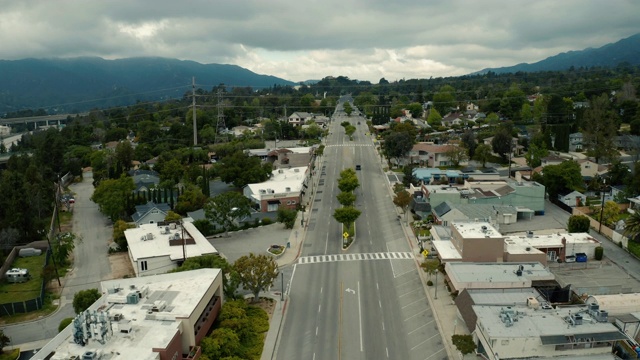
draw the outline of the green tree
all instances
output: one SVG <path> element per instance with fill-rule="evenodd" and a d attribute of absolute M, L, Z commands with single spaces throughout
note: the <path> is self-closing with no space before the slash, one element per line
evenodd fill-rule
<path fill-rule="evenodd" d="M 166 222 L 179 221 L 182 219 L 182 216 L 179 214 L 175 212 L 170 210 L 165 217 L 164 221 Z"/>
<path fill-rule="evenodd" d="M 519 120 L 523 104 L 525 104 L 526 100 L 524 92 L 520 89 L 518 85 L 514 83 L 512 83 L 509 89 L 504 94 L 501 100 L 500 105 L 500 112 L 508 118 L 515 120 Z"/>
<path fill-rule="evenodd" d="M 86 310 L 102 296 L 98 289 L 95 288 L 91 289 L 81 290 L 75 293 L 73 300 L 73 307 L 76 314 L 79 314 Z"/>
<path fill-rule="evenodd" d="M 448 85 L 444 85 L 434 94 L 433 98 L 434 108 L 441 114 L 445 114 L 449 113 L 450 109 L 456 107 L 456 98 L 455 94 L 456 90 L 452 86 Z"/>
<path fill-rule="evenodd" d="M 361 214 L 359 210 L 354 207 L 345 207 L 337 208 L 334 213 L 333 216 L 337 221 L 347 227 L 354 223 Z"/>
<path fill-rule="evenodd" d="M 502 128 L 497 131 L 493 138 L 491 142 L 492 150 L 497 154 L 504 160 L 506 160 L 508 156 L 507 156 L 512 150 L 512 136 L 506 129 Z"/>
<path fill-rule="evenodd" d="M 207 201 L 207 197 L 203 194 L 201 188 L 190 184 L 186 188 L 178 198 L 174 209 L 177 214 L 185 215 L 189 212 L 197 210 L 203 208 Z"/>
<path fill-rule="evenodd" d="M 550 198 L 556 198 L 559 193 L 569 192 L 574 190 L 578 191 L 582 190 L 583 182 L 580 165 L 574 161 L 565 161 L 556 165 L 549 165 L 545 166 L 541 182 L 543 183 Z"/>
<path fill-rule="evenodd" d="M 453 145 L 449 145 L 445 152 L 445 156 L 447 156 L 454 167 L 458 167 L 461 162 L 466 162 L 469 158 L 468 149 L 463 146 Z"/>
<path fill-rule="evenodd" d="M 213 223 L 218 224 L 225 230 L 225 236 L 228 236 L 228 230 L 234 227 L 234 222 L 237 220 L 251 215 L 251 205 L 249 200 L 240 193 L 234 191 L 230 191 L 216 195 L 207 202 L 204 207 L 206 218 Z"/>
<path fill-rule="evenodd" d="M 348 115 L 346 116 L 350 116 L 353 111 L 353 109 L 350 103 L 348 102 L 344 102 L 343 106 L 344 112 Z"/>
<path fill-rule="evenodd" d="M 351 192 L 355 191 L 355 189 L 359 187 L 359 182 L 355 170 L 351 168 L 348 168 L 340 172 L 340 177 L 338 180 L 338 188 L 343 192 Z"/>
<path fill-rule="evenodd" d="M 136 225 L 130 224 L 123 220 L 117 220 L 113 226 L 113 241 L 118 245 L 118 250 L 123 251 L 127 250 L 128 244 L 124 232 L 128 229 L 135 228 Z"/>
<path fill-rule="evenodd" d="M 132 178 L 124 175 L 123 175 L 118 179 L 108 179 L 101 181 L 95 190 L 91 198 L 92 201 L 98 204 L 100 211 L 107 216 L 114 222 L 124 215 L 127 208 L 127 199 L 135 188 Z"/>
<path fill-rule="evenodd" d="M 532 123 L 534 119 L 532 108 L 532 106 L 528 103 L 524 103 L 522 106 L 520 113 L 520 117 L 524 122 L 528 123 Z"/>
<path fill-rule="evenodd" d="M 588 232 L 590 227 L 590 220 L 588 216 L 582 215 L 571 215 L 568 220 L 567 228 L 569 233 L 581 233 Z"/>
<path fill-rule="evenodd" d="M 542 143 L 542 147 L 534 143 L 530 143 L 528 150 L 524 155 L 527 165 L 532 168 L 536 168 L 542 164 L 542 159 L 548 155 L 548 151 L 546 147 L 545 143 Z"/>
<path fill-rule="evenodd" d="M 223 158 L 219 164 L 217 169 L 221 180 L 227 183 L 231 183 L 237 188 L 242 188 L 247 184 L 264 182 L 268 179 L 272 172 L 272 166 L 270 162 L 262 163 L 259 157 L 252 156 L 242 151 L 237 151 L 231 155 Z"/>
<path fill-rule="evenodd" d="M 438 110 L 434 108 L 429 110 L 427 118 L 427 123 L 432 127 L 438 127 L 442 126 L 442 116 Z"/>
<path fill-rule="evenodd" d="M 345 127 L 345 134 L 350 138 L 352 138 L 353 134 L 355 133 L 356 129 L 354 126 L 350 125 L 349 125 Z"/>
<path fill-rule="evenodd" d="M 640 242 L 640 211 L 635 211 L 629 216 L 625 219 L 625 223 L 624 234 L 632 240 L 636 242 Z"/>
<path fill-rule="evenodd" d="M 417 186 L 418 186 L 420 182 L 414 174 L 413 171 L 416 167 L 413 165 L 408 165 L 403 168 L 403 172 L 404 176 L 402 180 L 402 184 L 408 189 L 410 185 Z"/>
<path fill-rule="evenodd" d="M 421 118 L 424 110 L 423 109 L 422 104 L 417 102 L 416 102 L 409 104 L 406 108 L 408 109 L 411 114 L 412 118 Z"/>
<path fill-rule="evenodd" d="M 243 256 L 236 260 L 233 266 L 239 275 L 240 281 L 244 288 L 252 292 L 254 296 L 253 302 L 259 301 L 259 292 L 272 285 L 279 274 L 278 270 L 278 266 L 275 260 L 271 257 L 263 254 L 257 255 L 251 253 L 247 256 Z"/>
<path fill-rule="evenodd" d="M 68 264 L 69 260 L 69 256 L 73 251 L 75 247 L 75 241 L 82 241 L 82 239 L 72 233 L 68 232 L 64 232 L 62 233 L 58 233 L 52 243 L 52 255 L 51 255 L 58 266 L 64 266 Z"/>
<path fill-rule="evenodd" d="M 618 220 L 620 213 L 620 209 L 618 205 L 615 201 L 606 201 L 605 204 L 602 215 L 603 219 L 602 220 L 604 224 L 608 224 L 610 225 L 614 223 Z"/>
<path fill-rule="evenodd" d="M 615 114 L 611 108 L 611 104 L 608 96 L 605 94 L 591 99 L 589 108 L 584 111 L 583 127 L 584 145 L 587 150 L 587 154 L 594 157 L 597 163 L 602 159 L 613 160 L 619 156 L 617 152 L 614 144 L 617 128 L 617 119 Z"/>
<path fill-rule="evenodd" d="M 227 359 L 238 353 L 242 348 L 239 337 L 232 329 L 226 328 L 218 328 L 212 332 L 211 336 L 203 338 L 201 342 L 202 352 L 207 359 Z"/>
<path fill-rule="evenodd" d="M 476 345 L 473 339 L 472 335 L 463 335 L 454 334 L 452 337 L 452 342 L 455 347 L 464 355 L 473 353 L 476 349 Z"/>
<path fill-rule="evenodd" d="M 413 147 L 414 142 L 414 138 L 411 137 L 409 133 L 405 132 L 393 132 L 386 136 L 383 147 L 386 155 L 390 158 L 395 158 L 398 165 L 400 165 L 401 158 L 405 157 L 410 151 Z"/>
<path fill-rule="evenodd" d="M 295 209 L 291 209 L 285 206 L 280 205 L 278 209 L 277 214 L 277 221 L 284 224 L 286 229 L 292 229 L 295 223 L 297 212 Z"/>
<path fill-rule="evenodd" d="M 467 130 L 462 134 L 461 139 L 462 144 L 468 149 L 468 154 L 469 158 L 473 158 L 475 153 L 475 150 L 478 145 L 476 140 L 476 136 L 474 132 L 469 130 Z"/>
<path fill-rule="evenodd" d="M 483 168 L 485 167 L 486 163 L 490 160 L 492 155 L 492 151 L 491 146 L 483 143 L 477 146 L 475 152 L 473 159 L 477 161 L 481 162 Z"/>
<path fill-rule="evenodd" d="M 429 275 L 429 279 L 437 272 L 440 265 L 440 264 L 439 260 L 435 259 L 425 259 L 420 265 L 423 270 Z"/>
<path fill-rule="evenodd" d="M 131 145 L 128 139 L 117 144 L 115 151 L 115 158 L 116 160 L 124 171 L 128 171 L 131 167 L 131 164 L 134 157 L 134 150 Z"/>
<path fill-rule="evenodd" d="M 411 196 L 408 191 L 403 189 L 403 190 L 396 193 L 393 199 L 393 203 L 397 206 L 401 208 L 405 215 L 406 216 L 408 215 L 408 211 L 407 211 L 412 199 Z"/>
<path fill-rule="evenodd" d="M 355 203 L 356 199 L 356 195 L 352 192 L 341 192 L 337 195 L 337 199 L 339 203 L 343 206 L 353 206 Z"/>

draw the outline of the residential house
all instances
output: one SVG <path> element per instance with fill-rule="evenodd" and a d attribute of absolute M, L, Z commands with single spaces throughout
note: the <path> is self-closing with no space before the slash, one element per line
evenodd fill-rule
<path fill-rule="evenodd" d="M 302 197 L 306 191 L 310 177 L 310 173 L 308 165 L 302 167 L 282 168 L 273 170 L 271 178 L 265 182 L 246 185 L 243 190 L 243 194 L 252 202 L 254 208 L 261 212 L 276 212 L 281 205 L 287 208 L 294 209 L 301 203 Z"/>
<path fill-rule="evenodd" d="M 640 136 L 636 135 L 628 135 L 624 135 L 616 136 L 614 141 L 616 148 L 626 151 L 631 152 L 637 152 L 640 148 Z"/>
<path fill-rule="evenodd" d="M 583 135 L 580 131 L 575 133 L 571 133 L 569 136 L 569 152 L 581 152 L 583 149 Z"/>
<path fill-rule="evenodd" d="M 158 172 L 150 170 L 142 170 L 139 169 L 135 170 L 131 170 L 127 173 L 132 177 L 135 187 L 134 192 L 146 192 L 152 189 L 157 187 L 160 182 L 160 177 Z"/>
<path fill-rule="evenodd" d="M 442 166 L 450 166 L 451 164 L 450 158 L 447 156 L 447 152 L 453 147 L 458 145 L 453 144 L 437 145 L 432 142 L 421 142 L 414 144 L 414 145 L 406 157 L 406 162 L 413 164 L 418 164 L 422 166 L 426 166 L 430 168 L 434 168 Z"/>
<path fill-rule="evenodd" d="M 135 205 L 136 212 L 132 215 L 132 219 L 138 227 L 144 224 L 152 224 L 156 223 L 163 222 L 171 208 L 169 204 L 163 203 L 157 204 L 151 201 L 147 203 L 142 205 Z"/>
<path fill-rule="evenodd" d="M 203 354 L 199 343 L 211 330 L 224 302 L 223 275 L 220 269 L 207 268 L 195 270 L 135 278 L 129 278 L 104 281 L 99 284 L 99 293 L 103 295 L 85 311 L 77 315 L 70 324 L 43 347 L 29 358 L 36 360 L 90 359 L 174 359 L 197 360 Z"/>
<path fill-rule="evenodd" d="M 313 115 L 311 113 L 305 112 L 294 112 L 288 117 L 288 121 L 290 125 L 296 126 L 300 126 L 304 124 L 308 120 L 312 119 Z"/>
<path fill-rule="evenodd" d="M 265 160 L 271 162 L 274 169 L 278 169 L 298 167 L 310 166 L 316 147 L 298 147 L 294 148 L 279 148 L 268 151 Z"/>
<path fill-rule="evenodd" d="M 461 125 L 465 124 L 467 120 L 465 116 L 463 114 L 456 112 L 452 112 L 443 117 L 441 121 L 442 126 L 449 127 L 451 127 L 455 125 Z"/>
<path fill-rule="evenodd" d="M 580 166 L 581 170 L 581 174 L 584 181 L 589 181 L 595 177 L 600 177 L 607 173 L 609 166 L 605 164 L 599 164 L 589 159 L 578 159 L 577 161 Z"/>
<path fill-rule="evenodd" d="M 187 259 L 207 255 L 215 255 L 219 253 L 191 222 L 183 220 L 180 224 L 160 222 L 141 225 L 137 228 L 125 230 L 125 235 L 128 245 L 128 252 L 136 277 L 165 273 L 177 267 Z"/>
<path fill-rule="evenodd" d="M 238 126 L 235 126 L 230 130 L 233 135 L 237 137 L 248 135 L 248 136 L 252 136 L 256 133 L 256 129 L 255 128 L 242 125 Z"/>
<path fill-rule="evenodd" d="M 570 207 L 574 207 L 585 206 L 587 196 L 577 191 L 573 191 L 566 194 L 558 194 L 558 198 L 561 202 Z"/>

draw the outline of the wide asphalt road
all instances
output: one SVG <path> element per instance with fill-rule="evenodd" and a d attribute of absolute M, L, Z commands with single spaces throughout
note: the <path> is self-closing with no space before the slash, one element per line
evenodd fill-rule
<path fill-rule="evenodd" d="M 83 175 L 83 181 L 70 186 L 70 190 L 75 194 L 75 201 L 73 217 L 73 232 L 83 240 L 75 243 L 73 268 L 63 281 L 64 286 L 60 300 L 61 308 L 52 315 L 38 320 L 25 323 L 6 326 L 3 330 L 11 340 L 11 346 L 51 339 L 58 334 L 58 326 L 62 319 L 75 316 L 72 305 L 73 297 L 77 291 L 92 288 L 98 288 L 99 282 L 110 278 L 111 270 L 108 258 L 108 242 L 112 234 L 112 228 L 105 216 L 100 213 L 97 205 L 90 200 L 93 190 L 93 174 L 86 171 Z M 27 347 L 21 346 L 23 350 Z"/>
<path fill-rule="evenodd" d="M 364 117 L 334 116 L 324 154 L 324 162 L 320 164 L 315 175 L 320 177 L 315 200 L 313 204 L 302 256 L 294 267 L 289 293 L 288 309 L 277 352 L 277 359 L 446 359 L 446 354 L 415 265 L 415 260 L 396 215 L 386 180 L 380 166 L 380 161 L 370 137 L 366 135 L 368 131 Z M 335 208 L 340 206 L 335 197 L 339 192 L 336 183 L 340 170 L 360 164 L 363 170 L 357 171 L 361 187 L 356 190 L 358 199 L 356 205 L 363 213 L 357 221 L 357 238 L 348 251 L 342 251 L 342 227 L 332 217 Z M 340 123 L 346 120 L 358 128 L 352 142 L 346 137 Z"/>

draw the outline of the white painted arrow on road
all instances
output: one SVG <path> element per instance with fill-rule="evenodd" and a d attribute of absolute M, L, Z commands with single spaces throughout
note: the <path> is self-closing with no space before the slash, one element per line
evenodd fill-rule
<path fill-rule="evenodd" d="M 356 294 L 356 291 L 352 289 L 348 288 L 346 289 L 345 290 L 345 291 L 350 293 L 352 294 Z"/>

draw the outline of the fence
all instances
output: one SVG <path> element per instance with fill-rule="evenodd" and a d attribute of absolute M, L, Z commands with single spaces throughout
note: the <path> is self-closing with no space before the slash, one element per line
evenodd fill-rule
<path fill-rule="evenodd" d="M 605 225 L 600 226 L 600 222 L 594 218 L 588 215 L 591 211 L 589 207 L 574 207 L 573 210 L 572 215 L 583 215 L 588 217 L 590 221 L 590 227 L 594 229 L 599 230 L 601 234 L 605 236 L 616 244 L 621 243 L 625 250 L 628 246 L 628 238 Z M 625 212 L 629 205 L 627 204 L 618 204 L 621 210 Z"/>
<path fill-rule="evenodd" d="M 39 296 L 23 301 L 0 304 L 0 316 L 9 316 L 21 313 L 25 313 L 41 309 L 43 307 L 44 303 L 46 288 L 46 283 L 43 278 L 33 280 L 40 280 L 41 282 Z M 12 264 L 20 248 L 31 247 L 37 247 L 32 244 L 29 246 L 14 247 L 14 248 L 2 268 L 6 268 Z M 51 250 L 45 247 L 45 262 L 42 268 L 46 268 L 49 262 L 51 254 Z M 2 275 L 7 270 L 3 270 Z M 12 261 L 8 261 L 10 257 Z"/>

